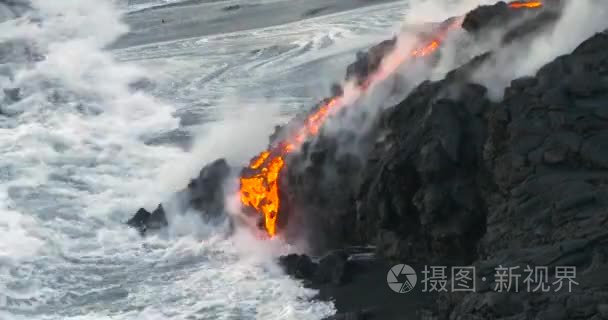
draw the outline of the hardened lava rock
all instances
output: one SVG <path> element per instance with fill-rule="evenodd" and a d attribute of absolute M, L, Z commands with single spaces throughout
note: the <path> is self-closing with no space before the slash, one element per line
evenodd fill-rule
<path fill-rule="evenodd" d="M 183 212 L 190 208 L 194 209 L 201 213 L 202 217 L 207 220 L 219 217 L 224 213 L 224 201 L 225 197 L 224 190 L 224 184 L 229 175 L 231 170 L 225 159 L 218 159 L 206 165 L 200 172 L 197 178 L 191 180 L 187 187 L 183 190 L 177 193 L 174 198 L 179 204 L 184 203 L 187 205 L 179 210 Z M 142 208 L 138 210 L 132 218 L 126 224 L 137 229 L 142 235 L 151 230 L 157 230 L 167 225 L 166 213 L 161 203 L 152 213 Z"/>
<path fill-rule="evenodd" d="M 570 54 L 559 57 L 541 68 L 535 75 L 513 80 L 504 92 L 502 102 L 490 102 L 484 87 L 470 82 L 470 74 L 492 59 L 492 54 L 483 55 L 448 74 L 445 80 L 421 83 L 404 101 L 382 113 L 367 139 L 364 160 L 340 162 L 345 155 L 338 147 L 350 141 L 348 132 L 321 136 L 288 161 L 283 183 L 291 202 L 314 230 L 326 235 L 323 244 L 330 248 L 356 244 L 374 244 L 379 255 L 395 262 L 418 262 L 430 265 L 472 265 L 476 267 L 479 285 L 481 276 L 491 277 L 496 266 L 545 266 L 552 270 L 559 266 L 577 267 L 577 284 L 571 293 L 565 290 L 537 295 L 526 291 L 494 293 L 489 282 L 475 293 L 445 293 L 431 313 L 438 319 L 602 319 L 606 316 L 608 294 L 608 108 L 608 33 L 602 32 L 585 41 Z M 313 233 L 312 242 L 319 240 L 318 233 Z M 548 281 L 556 281 L 553 271 Z"/>
<path fill-rule="evenodd" d="M 504 44 L 523 39 L 530 36 L 552 27 L 559 18 L 564 5 L 562 0 L 549 0 L 547 1 L 541 1 L 542 6 L 535 8 L 523 9 L 511 8 L 508 3 L 501 1 L 492 5 L 486 5 L 480 6 L 468 13 L 465 17 L 462 24 L 462 28 L 472 35 L 479 37 L 490 36 L 495 37 L 498 31 L 502 38 L 501 42 Z"/>

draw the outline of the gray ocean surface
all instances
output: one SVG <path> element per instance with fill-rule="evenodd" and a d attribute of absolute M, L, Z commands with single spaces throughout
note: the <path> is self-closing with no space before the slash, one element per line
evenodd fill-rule
<path fill-rule="evenodd" d="M 320 319 L 335 312 L 332 302 L 311 301 L 316 292 L 285 276 L 273 261 L 278 254 L 298 250 L 277 240 L 261 241 L 244 229 L 227 237 L 225 221 L 203 222 L 192 212 L 170 212 L 170 229 L 143 239 L 123 224 L 142 205 L 150 210 L 187 184 L 206 162 L 222 156 L 238 166 L 263 149 L 274 127 L 329 94 L 330 84 L 342 81 L 347 64 L 353 61 L 355 52 L 389 37 L 399 25 L 407 3 L 399 1 L 345 0 L 174 1 L 142 0 L 114 2 L 107 0 L 0 1 L 0 89 L 0 131 L 0 319 Z M 229 201 L 235 208 L 238 202 L 234 196 Z"/>

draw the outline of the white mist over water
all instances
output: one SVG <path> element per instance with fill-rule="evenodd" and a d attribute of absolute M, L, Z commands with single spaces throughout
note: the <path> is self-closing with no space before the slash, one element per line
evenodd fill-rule
<path fill-rule="evenodd" d="M 305 99 L 291 93 L 292 88 L 270 87 L 284 99 L 277 101 L 269 94 L 248 98 L 249 81 L 273 80 L 304 69 L 351 49 L 356 32 L 346 32 L 354 26 L 365 36 L 360 46 L 375 42 L 391 23 L 391 7 L 366 9 L 325 20 L 257 30 L 254 37 L 221 35 L 113 52 L 104 49 L 129 29 L 120 19 L 124 11 L 112 1 L 84 0 L 35 0 L 25 16 L 0 23 L 0 47 L 13 43 L 17 49 L 0 65 L 0 87 L 20 89 L 20 101 L 12 101 L 0 90 L 0 315 L 0 319 L 252 319 L 319 319 L 334 312 L 332 303 L 309 301 L 316 293 L 284 275 L 272 260 L 278 254 L 291 250 L 278 240 L 262 242 L 248 232 L 238 230 L 232 238 L 226 238 L 224 225 L 205 224 L 193 212 L 175 216 L 168 231 L 142 239 L 122 223 L 141 206 L 151 209 L 187 183 L 207 161 L 224 156 L 237 166 L 262 149 L 275 122 L 286 117 L 284 105 L 300 107 Z M 207 101 L 216 120 L 184 129 L 199 137 L 188 152 L 172 144 L 149 143 L 150 139 L 181 129 L 180 122 L 192 116 L 188 103 Z M 133 89 L 133 83 L 160 75 L 153 93 Z M 165 46 L 174 51 L 160 60 L 149 60 L 138 63 L 138 59 L 150 59 Z M 295 49 L 274 53 L 274 44 L 284 42 Z M 193 48 L 202 56 L 178 57 Z M 348 43 L 348 50 L 334 46 L 337 41 Z M 306 75 L 315 81 L 323 78 L 318 75 Z M 18 55 L 27 51 L 31 61 Z M 178 118 L 183 107 L 188 111 Z"/>
<path fill-rule="evenodd" d="M 219 229 L 198 234 L 175 230 L 174 234 L 187 234 L 177 239 L 155 236 L 143 240 L 122 224 L 137 207 L 155 205 L 176 191 L 163 183 L 169 166 L 184 172 L 183 177 L 192 173 L 178 165 L 201 166 L 208 157 L 196 157 L 202 153 L 189 154 L 176 147 L 145 144 L 146 137 L 178 128 L 179 120 L 172 115 L 176 109 L 142 92 L 133 91 L 129 85 L 147 75 L 146 69 L 131 63 L 117 62 L 112 54 L 103 49 L 129 29 L 120 21 L 121 13 L 110 1 L 59 0 L 30 2 L 33 8 L 30 15 L 0 24 L 0 41 L 26 45 L 42 58 L 26 63 L 16 58 L 7 63 L 9 72 L 0 76 L 0 82 L 4 88 L 20 88 L 21 101 L 9 101 L 8 97 L 0 96 L 3 101 L 0 127 L 0 319 L 171 319 L 189 316 L 212 317 L 217 319 L 278 318 L 314 319 L 332 312 L 332 305 L 307 301 L 314 293 L 282 274 L 270 262 L 270 254 L 247 258 L 242 252 L 251 247 L 264 247 L 251 240 L 226 239 Z M 172 227 L 192 225 L 193 217 L 185 216 Z M 221 150 L 208 145 L 202 148 L 209 152 L 209 158 Z M 238 126 L 229 125 L 217 130 L 236 136 L 227 130 Z M 241 133 L 251 135 L 251 131 L 245 130 L 241 124 Z M 225 140 L 224 148 L 228 150 L 230 140 Z M 222 134 L 210 134 L 217 139 Z M 198 222 L 199 230 L 206 226 Z"/>

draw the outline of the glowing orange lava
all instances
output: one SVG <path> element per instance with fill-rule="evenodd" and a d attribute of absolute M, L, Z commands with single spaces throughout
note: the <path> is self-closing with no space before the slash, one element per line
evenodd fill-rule
<path fill-rule="evenodd" d="M 249 166 L 242 171 L 240 181 L 240 200 L 245 208 L 251 208 L 263 216 L 265 230 L 271 238 L 277 234 L 277 222 L 280 206 L 279 177 L 285 163 L 284 157 L 301 146 L 307 139 L 318 134 L 321 127 L 327 118 L 346 105 L 342 96 L 337 96 L 328 100 L 313 112 L 293 135 L 274 145 L 251 160 Z M 404 54 L 398 50 L 394 50 L 384 58 L 379 69 L 365 80 L 358 88 L 361 93 L 365 92 L 372 84 L 380 82 L 395 72 L 399 66 L 412 57 L 425 57 L 435 52 L 440 46 L 450 30 L 461 25 L 464 17 L 457 17 L 447 26 L 440 27 L 431 41 L 425 41 L 423 46 Z M 509 6 L 513 8 L 533 8 L 541 6 L 541 2 L 513 2 Z"/>
<path fill-rule="evenodd" d="M 244 206 L 252 208 L 264 216 L 264 226 L 270 237 L 275 236 L 277 231 L 276 224 L 280 206 L 279 183 L 278 179 L 285 163 L 284 156 L 300 147 L 309 137 L 317 135 L 322 125 L 328 117 L 344 106 L 342 96 L 337 96 L 318 107 L 306 120 L 300 129 L 295 132 L 292 136 L 280 142 L 270 149 L 262 152 L 250 162 L 249 166 L 244 170 L 240 180 L 240 200 Z M 447 32 L 444 31 L 426 45 L 411 51 L 409 55 L 394 54 L 392 58 L 385 63 L 383 69 L 374 76 L 369 77 L 359 90 L 364 91 L 373 83 L 380 81 L 393 72 L 409 57 L 423 57 L 429 55 L 438 49 Z"/>
<path fill-rule="evenodd" d="M 509 7 L 512 8 L 518 9 L 523 8 L 539 8 L 543 6 L 543 3 L 540 1 L 532 1 L 528 2 L 520 1 L 517 1 L 509 3 Z"/>

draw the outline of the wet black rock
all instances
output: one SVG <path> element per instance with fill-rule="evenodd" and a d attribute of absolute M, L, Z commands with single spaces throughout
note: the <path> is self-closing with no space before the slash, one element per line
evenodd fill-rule
<path fill-rule="evenodd" d="M 310 286 L 317 286 L 326 284 L 337 285 L 342 285 L 349 279 L 348 256 L 344 251 L 335 251 L 327 254 L 319 259 L 315 262 L 307 255 L 292 254 L 285 256 L 279 257 L 279 263 L 284 269 L 286 273 L 300 279 L 305 280 Z"/>
<path fill-rule="evenodd" d="M 151 213 L 143 208 L 139 209 L 132 218 L 127 221 L 127 225 L 128 225 L 136 229 L 143 235 L 146 231 L 151 230 L 157 230 L 167 225 L 166 214 L 161 204 Z"/>
<path fill-rule="evenodd" d="M 305 255 L 293 254 L 288 254 L 290 255 L 283 256 L 279 258 L 279 263 L 284 269 L 287 274 L 299 279 L 307 280 L 311 280 L 317 270 L 318 264 L 313 262 L 309 256 Z"/>
<path fill-rule="evenodd" d="M 510 26 L 502 36 L 502 43 L 509 43 L 515 40 L 521 41 L 522 39 L 552 26 L 558 20 L 563 5 L 561 0 L 545 0 L 542 7 L 529 9 L 520 9 L 510 8 L 506 2 L 501 1 L 491 5 L 483 5 L 469 12 L 463 21 L 462 26 L 467 32 L 476 36 L 487 36 L 488 32 L 492 30 L 505 30 L 504 26 Z"/>
<path fill-rule="evenodd" d="M 577 280 L 581 283 L 570 292 L 563 290 L 536 297 L 525 292 L 501 294 L 509 301 L 496 301 L 489 305 L 491 291 L 465 295 L 452 294 L 449 299 L 454 307 L 441 315 L 445 318 L 462 316 L 477 317 L 505 317 L 524 318 L 529 314 L 539 319 L 569 319 L 576 318 L 595 319 L 599 305 L 608 297 L 608 273 L 600 276 L 606 269 L 606 228 L 608 220 L 608 174 L 605 163 L 608 147 L 604 142 L 608 121 L 596 116 L 596 110 L 608 107 L 608 100 L 601 88 L 608 89 L 603 79 L 608 78 L 608 34 L 600 33 L 585 41 L 571 54 L 561 57 L 541 68 L 535 77 L 515 81 L 506 89 L 504 100 L 488 113 L 488 135 L 484 148 L 484 163 L 496 187 L 484 197 L 487 208 L 486 231 L 478 243 L 478 266 L 503 264 L 507 263 L 511 266 L 548 266 L 551 270 L 558 266 L 572 266 L 577 268 Z M 532 309 L 508 307 L 512 301 L 526 302 Z M 585 97 L 585 104 L 578 103 L 580 95 Z M 504 314 L 500 308 L 508 308 L 511 314 Z M 556 280 L 552 273 L 550 281 Z"/>
<path fill-rule="evenodd" d="M 225 159 L 218 159 L 204 167 L 200 172 L 198 177 L 190 182 L 187 189 L 192 207 L 209 216 L 218 216 L 223 214 L 224 206 L 224 182 L 229 175 L 231 170 Z"/>
<path fill-rule="evenodd" d="M 329 253 L 320 259 L 313 280 L 316 283 L 329 283 L 335 285 L 339 285 L 345 283 L 348 279 L 348 268 L 347 261 L 348 255 L 341 251 L 335 251 Z"/>
<path fill-rule="evenodd" d="M 364 273 L 364 269 L 360 270 L 356 270 L 357 262 L 349 260 L 349 255 L 344 251 L 334 251 L 315 261 L 306 255 L 292 254 L 285 256 L 279 257 L 279 263 L 287 274 L 292 276 L 297 279 L 303 280 L 305 285 L 317 289 L 321 290 L 323 296 L 323 288 L 333 288 L 340 287 L 347 283 L 355 272 Z M 368 308 L 363 310 L 352 310 L 344 312 L 340 312 L 332 316 L 325 318 L 325 320 L 354 320 L 373 319 L 374 311 Z M 333 299 L 333 296 L 323 298 L 327 298 Z"/>
<path fill-rule="evenodd" d="M 205 166 L 200 172 L 197 178 L 193 179 L 186 188 L 175 195 L 178 202 L 185 202 L 187 207 L 178 209 L 184 212 L 191 207 L 201 213 L 202 218 L 207 220 L 219 217 L 224 214 L 224 183 L 230 174 L 231 170 L 225 159 L 218 159 Z M 165 211 L 160 204 L 155 211 L 150 213 L 144 209 L 139 209 L 131 219 L 126 224 L 137 229 L 143 234 L 149 230 L 157 230 L 167 225 L 167 221 Z"/>
<path fill-rule="evenodd" d="M 298 221 L 314 227 L 309 236 L 312 242 L 327 250 L 355 244 L 374 244 L 380 256 L 395 262 L 417 262 L 429 265 L 475 265 L 484 276 L 491 276 L 496 266 L 546 266 L 551 270 L 558 266 L 577 267 L 579 285 L 570 292 L 566 290 L 535 295 L 524 292 L 496 293 L 488 286 L 477 293 L 446 293 L 434 309 L 436 319 L 602 319 L 608 294 L 608 161 L 608 34 L 604 31 L 583 42 L 576 50 L 545 65 L 535 75 L 515 80 L 504 90 L 504 100 L 491 102 L 483 86 L 471 82 L 471 73 L 494 57 L 490 52 L 449 73 L 444 80 L 419 84 L 405 100 L 381 113 L 370 133 L 355 140 L 349 130 L 328 134 L 323 129 L 313 142 L 304 145 L 300 153 L 289 156 L 280 181 L 285 201 Z M 369 70 L 362 66 L 354 74 L 364 74 Z M 359 150 L 357 156 L 343 150 Z M 552 271 L 549 281 L 557 279 Z"/>
<path fill-rule="evenodd" d="M 322 128 L 313 141 L 306 142 L 299 152 L 288 155 L 279 180 L 281 195 L 281 219 L 289 219 L 283 234 L 288 240 L 292 233 L 308 237 L 316 252 L 331 252 L 319 260 L 297 254 L 283 257 L 278 260 L 288 273 L 312 286 L 338 288 L 348 286 L 356 273 L 352 262 L 341 248 L 354 245 L 374 245 L 378 257 L 394 263 L 417 263 L 429 265 L 475 265 L 479 277 L 491 277 L 496 266 L 570 266 L 578 268 L 577 285 L 571 293 L 567 291 L 532 294 L 522 291 L 497 293 L 479 278 L 480 289 L 473 293 L 447 293 L 440 296 L 428 317 L 436 319 L 600 319 L 607 314 L 608 285 L 608 104 L 608 34 L 604 32 L 591 37 L 571 53 L 558 58 L 544 66 L 534 75 L 512 81 L 500 102 L 489 101 L 486 87 L 472 82 L 471 74 L 486 63 L 492 63 L 493 53 L 483 54 L 451 72 L 443 80 L 419 84 L 402 102 L 381 112 L 367 133 L 355 132 L 358 126 L 331 133 Z M 222 183 L 230 169 L 222 159 L 204 169 L 185 191 L 192 207 L 211 214 L 223 208 Z M 554 19 L 544 9 L 519 14 L 500 3 L 495 6 L 479 8 L 465 18 L 465 29 L 472 33 L 514 19 L 522 25 L 545 27 Z M 349 67 L 347 77 L 363 82 L 395 44 L 394 38 L 358 55 L 357 62 Z M 347 297 L 349 304 L 333 319 L 358 318 L 364 302 Z M 386 289 L 386 269 L 381 269 L 383 279 L 365 283 L 375 293 Z M 134 226 L 147 225 L 148 213 L 142 210 L 134 218 Z M 505 38 L 509 41 L 526 37 L 527 26 Z M 275 141 L 291 129 L 289 125 L 277 129 L 270 141 Z M 289 123 L 301 124 L 308 114 L 302 114 Z M 347 295 L 363 294 L 361 285 Z M 394 313 L 388 319 L 402 319 L 402 313 Z M 548 280 L 556 280 L 554 271 Z"/>

